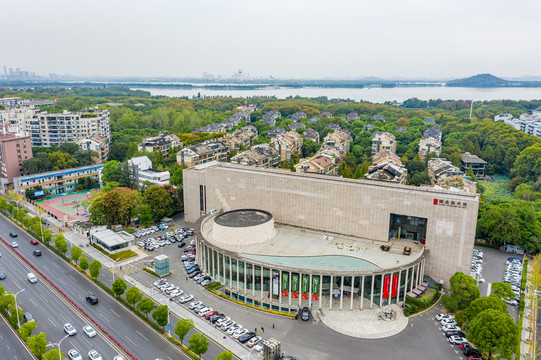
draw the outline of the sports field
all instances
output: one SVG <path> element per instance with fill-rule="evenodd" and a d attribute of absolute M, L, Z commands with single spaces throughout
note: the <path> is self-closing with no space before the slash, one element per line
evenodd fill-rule
<path fill-rule="evenodd" d="M 38 202 L 40 206 L 59 220 L 64 220 L 64 215 L 67 215 L 67 221 L 79 220 L 84 221 L 88 219 L 88 213 L 81 204 L 82 201 L 88 199 L 93 194 L 90 190 L 85 192 L 79 192 L 55 197 L 50 199 L 44 200 Z"/>

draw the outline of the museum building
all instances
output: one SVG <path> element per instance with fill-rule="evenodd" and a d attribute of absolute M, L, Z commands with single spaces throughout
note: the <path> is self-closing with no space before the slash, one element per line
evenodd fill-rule
<path fill-rule="evenodd" d="M 183 170 L 186 221 L 195 223 L 198 262 L 203 271 L 222 284 L 224 295 L 262 308 L 290 312 L 306 306 L 346 310 L 358 310 L 403 302 L 408 295 L 413 296 L 426 288 L 425 275 L 448 286 L 448 279 L 457 271 L 469 272 L 480 195 L 459 191 L 439 190 L 429 187 L 416 187 L 378 181 L 345 179 L 337 176 L 289 172 L 279 169 L 262 169 L 226 163 L 214 162 Z"/>

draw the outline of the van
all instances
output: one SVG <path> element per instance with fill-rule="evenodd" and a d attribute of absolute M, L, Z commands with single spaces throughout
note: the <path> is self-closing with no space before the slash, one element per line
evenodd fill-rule
<path fill-rule="evenodd" d="M 31 283 L 37 283 L 38 280 L 35 274 L 31 273 L 28 273 L 27 276 L 28 281 Z"/>

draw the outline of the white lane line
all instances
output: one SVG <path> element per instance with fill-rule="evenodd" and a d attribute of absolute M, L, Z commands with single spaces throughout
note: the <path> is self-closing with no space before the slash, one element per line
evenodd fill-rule
<path fill-rule="evenodd" d="M 169 358 L 167 359 L 173 360 L 171 357 L 167 356 Z"/>
<path fill-rule="evenodd" d="M 109 310 L 119 318 L 121 318 L 121 316 L 119 315 L 111 309 Z"/>
<path fill-rule="evenodd" d="M 64 284 L 67 285 L 65 281 L 63 279 L 59 278 L 58 280 Z"/>
<path fill-rule="evenodd" d="M 75 344 L 73 342 L 72 343 L 70 339 L 69 342 L 72 346 L 72 348 L 76 348 Z"/>
<path fill-rule="evenodd" d="M 136 331 L 137 333 L 147 341 L 149 341 L 144 335 L 137 330 Z"/>
<path fill-rule="evenodd" d="M 45 265 L 42 265 L 45 270 L 50 271 Z"/>
<path fill-rule="evenodd" d="M 69 275 L 69 276 L 72 280 L 77 281 L 72 275 Z"/>
<path fill-rule="evenodd" d="M 67 322 L 70 322 L 60 313 L 59 315 Z"/>
<path fill-rule="evenodd" d="M 36 303 L 31 299 L 33 298 L 30 298 L 29 301 L 36 307 L 38 307 Z"/>
<path fill-rule="evenodd" d="M 109 321 L 104 315 L 100 313 L 99 315 L 106 321 L 109 323 Z"/>
<path fill-rule="evenodd" d="M 46 302 L 48 303 L 48 300 L 42 295 L 40 295 L 45 301 Z"/>
<path fill-rule="evenodd" d="M 21 288 L 15 281 L 14 285 L 19 289 L 21 289 Z"/>
<path fill-rule="evenodd" d="M 127 340 L 131 342 L 133 345 L 137 347 L 137 344 L 131 340 L 128 336 L 125 336 Z"/>
<path fill-rule="evenodd" d="M 56 328 L 57 326 L 49 317 L 48 319 L 50 323 L 51 321 L 51 324 L 55 326 Z"/>
<path fill-rule="evenodd" d="M 84 336 L 83 338 L 91 347 L 92 345 Z"/>

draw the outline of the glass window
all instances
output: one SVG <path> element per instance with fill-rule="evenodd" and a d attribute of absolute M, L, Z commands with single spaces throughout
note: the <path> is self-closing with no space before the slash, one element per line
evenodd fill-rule
<path fill-rule="evenodd" d="M 235 259 L 231 259 L 231 264 L 232 278 L 232 282 L 231 287 L 235 289 L 238 289 L 237 276 L 238 267 L 237 266 L 237 260 Z"/>
<path fill-rule="evenodd" d="M 255 265 L 255 270 L 254 268 L 255 274 L 255 290 L 261 290 L 261 286 L 262 272 L 261 267 L 257 265 Z"/>

